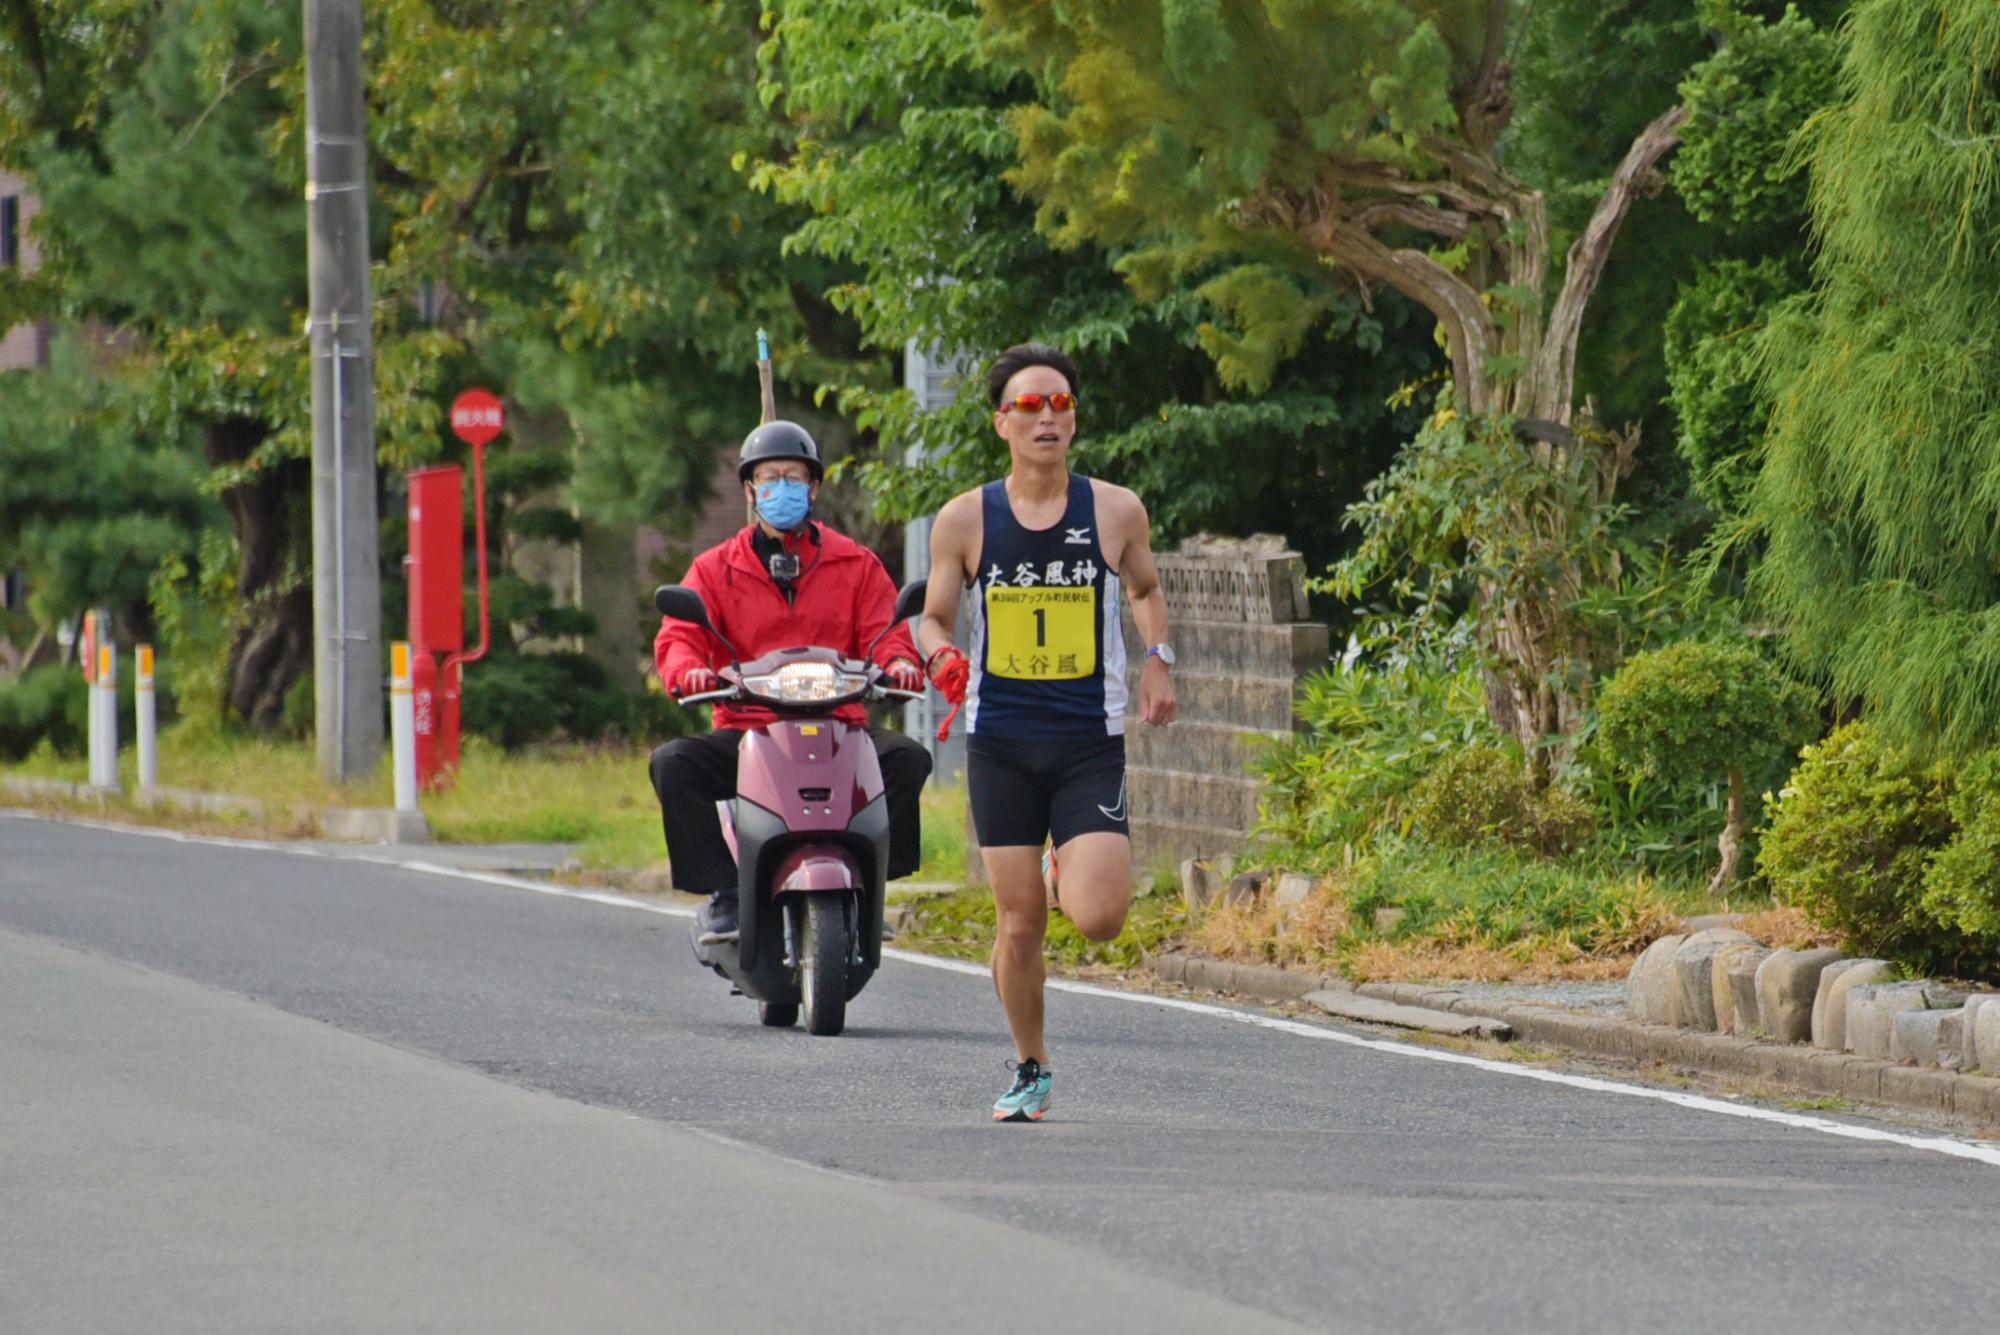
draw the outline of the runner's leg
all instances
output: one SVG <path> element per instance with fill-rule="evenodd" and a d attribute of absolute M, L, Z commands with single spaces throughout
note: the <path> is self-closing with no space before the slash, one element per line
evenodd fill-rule
<path fill-rule="evenodd" d="M 982 848 L 982 856 L 995 897 L 997 926 L 992 966 L 995 985 L 1020 1059 L 1034 1058 L 1046 1066 L 1052 1064 L 1045 1043 L 1044 1016 L 1044 944 L 1047 926 L 1047 909 L 1040 867 L 1040 845 Z"/>
<path fill-rule="evenodd" d="M 1115 938 L 1122 929 L 1133 900 L 1131 845 L 1128 836 L 1106 832 L 1093 832 L 1075 836 L 1057 848 L 1056 857 L 1061 869 L 1060 892 L 1063 912 L 1078 931 L 1091 940 L 1101 942 Z"/>

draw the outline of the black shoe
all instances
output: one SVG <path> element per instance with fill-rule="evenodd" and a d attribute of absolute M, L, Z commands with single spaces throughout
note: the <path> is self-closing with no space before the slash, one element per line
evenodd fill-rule
<path fill-rule="evenodd" d="M 712 893 L 708 903 L 697 913 L 698 944 L 711 945 L 737 941 L 739 936 L 738 899 L 736 889 L 732 888 Z"/>

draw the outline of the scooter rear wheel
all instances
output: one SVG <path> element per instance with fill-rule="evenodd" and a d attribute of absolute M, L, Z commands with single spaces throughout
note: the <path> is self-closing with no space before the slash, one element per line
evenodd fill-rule
<path fill-rule="evenodd" d="M 822 893 L 805 896 L 805 929 L 800 965 L 804 1016 L 808 1033 L 819 1036 L 835 1036 L 843 1032 L 847 994 L 847 971 L 850 948 L 845 907 L 839 895 Z"/>
<path fill-rule="evenodd" d="M 794 1025 L 799 1018 L 800 1006 L 796 1003 L 768 1002 L 759 1002 L 759 1022 L 766 1027 L 788 1028 Z"/>

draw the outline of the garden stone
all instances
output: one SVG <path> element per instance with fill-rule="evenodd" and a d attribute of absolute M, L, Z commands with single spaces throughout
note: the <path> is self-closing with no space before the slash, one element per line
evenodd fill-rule
<path fill-rule="evenodd" d="M 1190 914 L 1200 915 L 1216 897 L 1221 879 L 1212 863 L 1205 859 L 1190 858 L 1180 863 L 1180 880 L 1184 903 Z"/>
<path fill-rule="evenodd" d="M 1857 984 L 1850 987 L 1846 996 L 1844 1047 L 1855 1055 L 1876 1060 L 1900 1060 L 1893 1056 L 1891 1047 L 1896 1015 L 1902 1012 L 1928 1009 L 1923 983 L 1903 983 Z"/>
<path fill-rule="evenodd" d="M 1979 1066 L 1978 1056 L 1974 1046 L 1977 1013 L 1986 1004 L 2000 1000 L 2000 994 L 1982 993 L 1969 996 L 1964 1005 L 1964 1017 L 1961 1024 L 1960 1069 L 1970 1072 Z"/>
<path fill-rule="evenodd" d="M 1296 905 L 1305 902 L 1311 895 L 1316 883 L 1312 877 L 1300 874 L 1286 872 L 1278 876 L 1273 897 L 1275 903 L 1282 906 Z"/>
<path fill-rule="evenodd" d="M 1674 953 L 1687 939 L 1684 934 L 1671 934 L 1659 938 L 1645 949 L 1629 974 L 1627 982 L 1627 1010 L 1630 1018 L 1645 1023 L 1678 1025 L 1680 1013 L 1679 983 L 1672 968 Z"/>
<path fill-rule="evenodd" d="M 1253 872 L 1236 876 L 1229 880 L 1222 896 L 1223 905 L 1230 907 L 1251 905 L 1265 889 L 1267 880 L 1266 875 Z"/>
<path fill-rule="evenodd" d="M 1733 943 L 1722 946 L 1716 953 L 1712 975 L 1712 985 L 1719 1032 L 1747 1035 L 1757 1032 L 1760 1025 L 1754 979 L 1757 966 L 1772 952 L 1760 945 Z"/>
<path fill-rule="evenodd" d="M 1692 934 L 1674 953 L 1672 967 L 1681 994 L 1680 1023 L 1686 1027 L 1711 1032 L 1717 1029 L 1717 1016 L 1712 984 L 1715 956 L 1725 946 L 1758 944 L 1747 934 L 1732 928 L 1711 928 Z"/>
<path fill-rule="evenodd" d="M 1888 982 L 1893 968 L 1886 961 L 1875 959 L 1844 961 L 1822 972 L 1812 1018 L 1812 1041 L 1815 1047 L 1836 1051 L 1845 1050 L 1845 1014 L 1848 991 L 1855 986 Z"/>
<path fill-rule="evenodd" d="M 1903 1011 L 1893 1016 L 1893 1031 L 1891 1037 L 1891 1059 L 1912 1061 L 1919 1066 L 1934 1067 L 1945 1066 L 1947 1054 L 1954 1069 L 1958 1063 L 1956 1023 L 1951 1026 L 1949 1052 L 1946 1043 L 1947 1022 L 1962 1020 L 1963 1010 L 1936 1010 L 1924 1009 Z"/>
<path fill-rule="evenodd" d="M 1955 1071 L 1962 1069 L 1964 1065 L 1964 1037 L 1969 1012 L 1964 1007 L 1937 1012 L 1940 1016 L 1935 1064 L 1944 1070 Z"/>
<path fill-rule="evenodd" d="M 1805 950 L 1776 949 L 1757 966 L 1753 982 L 1756 994 L 1758 1024 L 1766 1036 L 1780 1042 L 1801 1043 L 1811 1038 L 1815 998 L 1823 970 L 1840 961 L 1840 952 L 1830 947 Z"/>
<path fill-rule="evenodd" d="M 1978 1007 L 1975 1018 L 1974 1052 L 1979 1070 L 1990 1076 L 2000 1072 L 2000 1004 L 1989 1003 Z"/>

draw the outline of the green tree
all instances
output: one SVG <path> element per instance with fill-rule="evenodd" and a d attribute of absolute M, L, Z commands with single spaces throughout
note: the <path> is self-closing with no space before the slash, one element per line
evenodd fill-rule
<path fill-rule="evenodd" d="M 1299 313 L 1339 286 L 1369 296 L 1382 287 L 1402 293 L 1434 315 L 1449 355 L 1456 403 L 1480 421 L 1536 423 L 1522 449 L 1552 473 L 1596 471 L 1610 441 L 1578 420 L 1575 383 L 1580 325 L 1626 216 L 1679 136 L 1686 109 L 1663 105 L 1628 145 L 1560 265 L 1547 195 L 1510 171 L 1499 148 L 1515 109 L 1506 44 L 1517 6 L 1505 3 L 1410 4 L 1392 0 L 1346 0 L 1325 6 L 1226 0 L 1183 3 L 1045 5 L 987 0 L 989 39 L 1014 67 L 1034 71 L 1053 95 L 1014 116 L 1023 154 L 1018 179 L 1041 202 L 1040 223 L 1058 243 L 1133 247 L 1123 267 L 1142 293 L 1161 290 L 1196 265 L 1231 265 L 1225 284 L 1258 285 L 1266 295 L 1239 308 L 1236 336 L 1209 341 L 1225 382 L 1256 387 L 1268 377 L 1275 354 L 1291 346 Z M 1482 594 L 1481 611 L 1497 673 L 1488 693 L 1497 723 L 1535 753 L 1580 722 L 1587 651 L 1580 626 L 1564 612 L 1568 579 L 1552 582 L 1526 603 Z"/>
<path fill-rule="evenodd" d="M 1040 96 L 1034 78 L 998 64 L 979 39 L 977 0 L 789 0 L 780 6 L 765 54 L 765 94 L 800 127 L 787 152 L 762 164 L 756 179 L 780 198 L 811 210 L 787 245 L 841 262 L 854 271 L 828 297 L 857 321 L 868 344 L 894 356 L 908 343 L 957 354 L 976 367 L 1005 346 L 1032 337 L 1063 345 L 1080 362 L 1085 413 L 1077 466 L 1142 490 L 1163 540 L 1200 530 L 1280 532 L 1321 564 L 1345 549 L 1338 505 L 1385 465 L 1417 413 L 1386 403 L 1395 386 L 1424 372 L 1431 353 L 1428 320 L 1390 293 L 1368 310 L 1354 293 L 1330 291 L 1308 304 L 1283 284 L 1259 284 L 1215 268 L 1160 294 L 1138 294 L 1116 268 L 1119 252 L 1091 246 L 1059 249 L 1034 229 L 1035 206 L 1006 178 L 1020 151 L 1010 116 Z M 922 440 L 928 454 L 918 468 L 892 450 L 864 466 L 890 513 L 913 516 L 1006 467 L 978 374 L 972 375 L 951 409 L 920 422 L 912 395 L 852 379 L 832 385 L 859 420 L 896 445 Z M 1272 363 L 1264 384 L 1231 384 L 1208 350 L 1251 338 L 1238 332 L 1237 312 L 1272 300 L 1294 318 L 1283 345 L 1244 350 Z"/>
<path fill-rule="evenodd" d="M 1815 118 L 1803 132 L 1816 249 L 1813 292 L 1783 309 L 1767 340 L 1773 419 L 1754 504 L 1769 546 L 1755 586 L 1789 633 L 1788 646 L 1805 667 L 1826 675 L 1839 699 L 1862 703 L 1896 742 L 1966 754 L 2000 738 L 2000 378 L 1994 374 L 2000 315 L 1992 296 L 2000 233 L 2000 8 L 1973 0 L 1863 0 L 1853 10 L 1839 105 Z"/>
<path fill-rule="evenodd" d="M 1724 895 L 1737 881 L 1749 823 L 1745 776 L 1781 759 L 1810 737 L 1815 719 L 1810 693 L 1787 679 L 1750 646 L 1687 641 L 1632 657 L 1604 689 L 1599 705 L 1600 734 L 1619 769 L 1633 777 L 1661 779 L 1671 783 L 1727 782 L 1727 820 L 1719 841 L 1720 864 L 1708 887 L 1711 895 Z"/>

